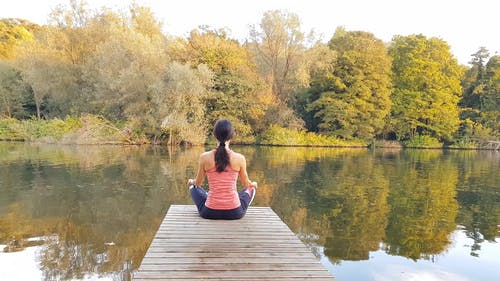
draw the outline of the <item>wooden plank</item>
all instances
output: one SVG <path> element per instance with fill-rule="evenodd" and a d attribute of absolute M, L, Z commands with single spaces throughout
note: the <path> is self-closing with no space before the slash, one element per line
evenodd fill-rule
<path fill-rule="evenodd" d="M 294 271 L 284 270 L 280 271 L 258 270 L 252 269 L 244 271 L 233 271 L 228 268 L 224 270 L 216 270 L 208 272 L 204 271 L 192 271 L 188 270 L 180 271 L 173 271 L 169 270 L 163 271 L 159 270 L 147 271 L 138 271 L 136 274 L 137 278 L 151 278 L 167 276 L 170 278 L 186 278 L 201 279 L 210 276 L 218 277 L 218 279 L 228 278 L 240 278 L 240 280 L 247 280 L 247 278 L 266 277 L 264 278 L 277 277 L 290 277 L 307 279 L 311 277 L 326 277 L 331 276 L 326 270 L 322 271 L 314 270 L 315 271 L 307 270 L 298 270 Z"/>
<path fill-rule="evenodd" d="M 183 278 L 175 277 L 170 278 L 166 277 L 148 278 L 134 278 L 135 281 L 147 281 L 151 280 L 158 281 L 184 280 L 213 280 L 236 281 L 243 281 L 239 278 L 222 278 L 210 276 L 206 276 L 206 277 L 195 279 L 191 277 L 187 279 Z M 267 278 L 266 277 L 256 278 L 249 277 L 244 280 L 247 281 L 278 281 L 282 280 L 291 281 L 304 281 L 304 278 L 300 277 L 297 278 L 293 277 L 287 277 L 279 278 L 281 277 Z M 324 278 L 322 277 L 310 277 L 306 279 L 309 281 L 332 281 L 331 277 Z"/>
<path fill-rule="evenodd" d="M 255 258 L 241 257 L 234 258 L 236 257 L 220 257 L 216 258 L 208 257 L 177 257 L 174 259 L 157 258 L 149 257 L 144 258 L 141 265 L 152 264 L 160 264 L 158 265 L 167 264 L 211 264 L 215 263 L 217 264 L 221 264 L 225 266 L 229 264 L 260 264 L 262 263 L 267 264 L 278 264 L 278 268 L 280 264 L 306 264 L 311 260 L 307 257 L 293 258 L 274 257 L 268 258 Z"/>
<path fill-rule="evenodd" d="M 262 207 L 250 207 L 243 219 L 230 221 L 220 220 L 207 220 L 199 217 L 195 206 L 189 205 L 172 205 L 159 228 L 139 268 L 133 275 L 133 280 L 276 280 L 335 280 L 307 248 L 290 230 L 270 208 Z"/>
<path fill-rule="evenodd" d="M 269 252 L 271 249 L 257 248 L 234 248 L 223 247 L 215 249 L 213 248 L 198 249 L 194 248 L 177 247 L 163 248 L 157 247 L 153 247 L 148 250 L 148 253 L 223 253 L 227 252 L 240 253 L 243 255 L 246 253 L 262 253 Z M 296 253 L 304 253 L 311 254 L 310 250 L 294 247 L 282 247 L 278 248 L 273 248 L 271 252 L 279 253 L 285 255 Z"/>
<path fill-rule="evenodd" d="M 143 261 L 147 258 L 184 258 L 188 257 L 205 258 L 241 258 L 243 255 L 239 252 L 228 252 L 222 251 L 220 252 L 179 252 L 175 253 L 167 252 L 152 252 L 148 254 L 148 257 L 145 257 Z M 249 253 L 245 253 L 244 257 L 251 259 L 252 258 L 272 258 L 274 257 L 281 258 L 284 256 L 280 253 L 274 252 L 251 252 Z M 305 252 L 298 252 L 291 255 L 285 256 L 288 258 L 293 258 L 310 257 L 310 252 L 303 251 Z"/>

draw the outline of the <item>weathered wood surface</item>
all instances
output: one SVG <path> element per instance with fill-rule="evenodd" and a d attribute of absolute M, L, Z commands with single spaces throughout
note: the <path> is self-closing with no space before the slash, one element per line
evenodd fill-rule
<path fill-rule="evenodd" d="M 332 276 L 321 264 L 318 260 L 269 207 L 250 207 L 244 219 L 231 221 L 215 220 L 208 220 L 198 217 L 195 205 L 172 205 L 159 228 L 138 270 L 133 276 L 133 280 L 139 281 L 148 280 L 301 280 L 335 280 Z"/>

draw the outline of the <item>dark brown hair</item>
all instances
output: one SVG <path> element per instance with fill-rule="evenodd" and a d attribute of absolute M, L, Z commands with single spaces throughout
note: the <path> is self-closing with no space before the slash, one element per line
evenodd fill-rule
<path fill-rule="evenodd" d="M 217 172 L 223 172 L 230 163 L 229 155 L 227 151 L 225 146 L 225 142 L 232 139 L 234 135 L 234 130 L 230 121 L 223 119 L 217 121 L 214 127 L 214 131 L 213 132 L 215 137 L 219 142 L 218 146 L 215 153 L 215 164 Z"/>

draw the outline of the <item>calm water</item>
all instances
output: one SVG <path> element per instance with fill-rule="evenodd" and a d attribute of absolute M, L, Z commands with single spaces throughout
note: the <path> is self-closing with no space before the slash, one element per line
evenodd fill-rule
<path fill-rule="evenodd" d="M 261 206 L 271 206 L 297 235 L 304 241 L 338 280 L 500 280 L 500 151 L 385 150 L 301 148 L 233 147 L 247 156 L 250 179 L 260 182 L 255 204 Z M 170 204 L 191 204 L 185 183 L 188 177 L 194 177 L 197 159 L 203 148 L 170 151 L 165 149 L 145 147 L 81 146 L 59 146 L 0 143 L 0 250 L 0 280 L 128 280 L 141 261 L 154 234 Z"/>

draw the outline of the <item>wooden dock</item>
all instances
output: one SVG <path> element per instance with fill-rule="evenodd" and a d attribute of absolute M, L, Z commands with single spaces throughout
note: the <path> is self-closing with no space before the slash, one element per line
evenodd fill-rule
<path fill-rule="evenodd" d="M 335 280 L 327 270 L 269 207 L 250 207 L 243 219 L 230 221 L 224 220 L 208 220 L 200 218 L 194 205 L 172 205 L 159 228 L 138 270 L 133 276 L 133 280 L 255 280 Z"/>

